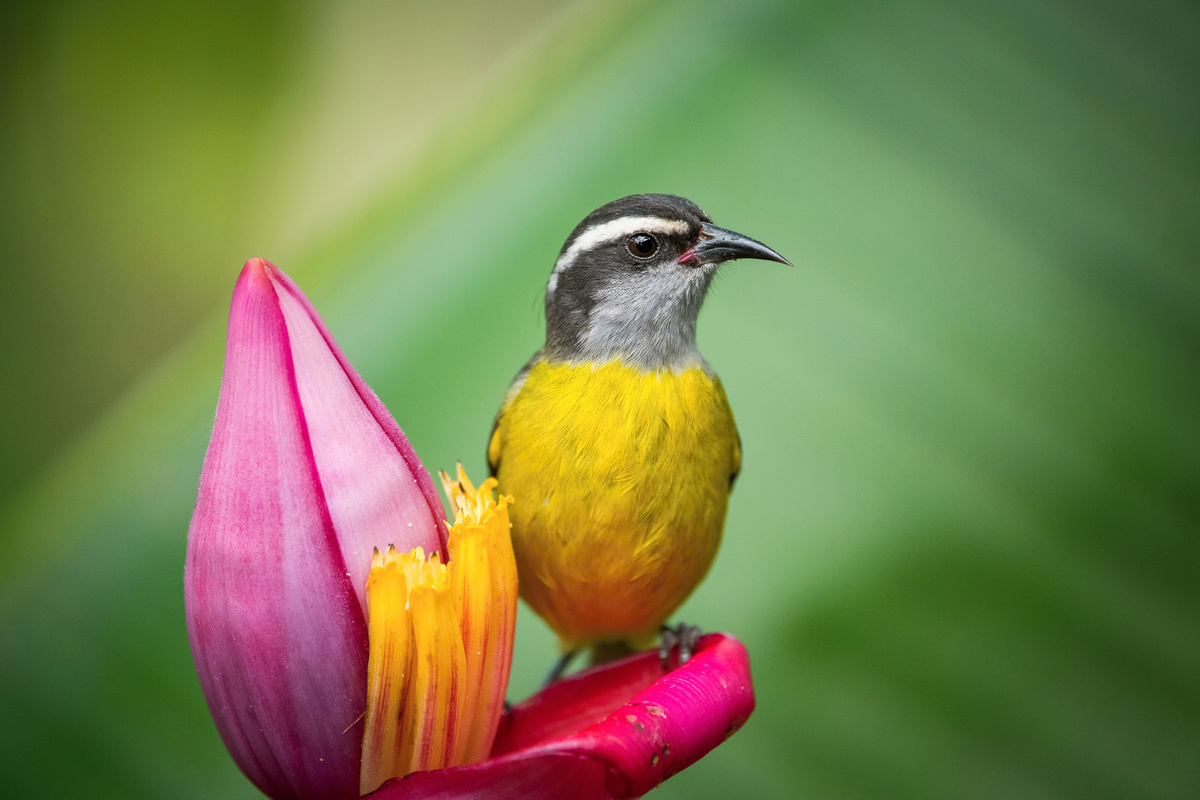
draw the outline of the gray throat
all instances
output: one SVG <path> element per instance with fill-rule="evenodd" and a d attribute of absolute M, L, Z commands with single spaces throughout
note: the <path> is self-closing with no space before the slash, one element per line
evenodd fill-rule
<path fill-rule="evenodd" d="M 589 286 L 587 292 L 568 294 L 548 288 L 546 299 L 547 339 L 543 353 L 546 358 L 557 361 L 604 363 L 614 360 L 649 371 L 678 371 L 697 366 L 708 368 L 696 345 L 696 326 L 699 313 L 716 268 L 677 267 L 673 269 L 655 269 L 634 275 L 625 275 Z"/>

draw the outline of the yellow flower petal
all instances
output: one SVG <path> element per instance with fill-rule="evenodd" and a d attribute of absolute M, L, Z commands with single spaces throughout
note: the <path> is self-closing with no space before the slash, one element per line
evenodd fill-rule
<path fill-rule="evenodd" d="M 417 771 L 483 761 L 489 754 L 502 711 L 511 664 L 517 595 L 516 567 L 511 544 L 507 506 L 512 498 L 493 499 L 495 479 L 488 479 L 476 490 L 459 465 L 456 482 L 441 474 L 456 519 L 449 531 L 449 562 L 443 565 L 436 553 L 427 559 L 421 547 L 402 554 L 390 546 L 383 555 L 376 551 L 368 583 L 369 644 L 368 691 L 360 785 L 363 793 L 376 789 L 384 780 Z"/>
<path fill-rule="evenodd" d="M 388 778 L 402 773 L 399 762 L 401 742 L 399 724 L 407 697 L 407 685 L 412 659 L 412 626 L 408 609 L 408 586 L 404 573 L 395 557 L 395 548 L 389 547 L 386 560 L 376 548 L 367 585 L 369 612 L 368 630 L 369 640 L 367 704 L 360 774 L 360 792 L 364 794 L 372 791 Z"/>

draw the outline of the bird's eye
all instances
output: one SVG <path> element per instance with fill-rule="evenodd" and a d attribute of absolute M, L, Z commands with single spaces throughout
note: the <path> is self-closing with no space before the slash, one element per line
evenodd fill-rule
<path fill-rule="evenodd" d="M 649 258 L 655 253 L 658 247 L 658 243 L 654 237 L 645 233 L 637 233 L 628 238 L 626 244 L 629 253 L 635 257 L 641 259 Z"/>

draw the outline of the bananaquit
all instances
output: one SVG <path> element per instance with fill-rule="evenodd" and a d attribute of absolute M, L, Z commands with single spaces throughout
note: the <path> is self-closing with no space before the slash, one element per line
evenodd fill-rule
<path fill-rule="evenodd" d="M 716 226 L 692 201 L 673 195 L 647 194 L 624 197 L 594 210 L 576 227 L 563 246 L 546 287 L 546 343 L 517 374 L 498 411 L 486 456 L 501 491 L 517 498 L 510 511 L 521 595 L 560 637 L 565 655 L 553 677 L 581 647 L 592 646 L 594 661 L 651 644 L 667 618 L 699 584 L 712 563 L 721 538 L 729 493 L 741 463 L 740 440 L 721 382 L 696 347 L 697 316 L 717 269 L 728 260 L 751 258 L 790 263 L 756 240 Z"/>

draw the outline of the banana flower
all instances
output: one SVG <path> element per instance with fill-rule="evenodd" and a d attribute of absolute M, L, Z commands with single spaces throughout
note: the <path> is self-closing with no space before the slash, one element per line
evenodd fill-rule
<path fill-rule="evenodd" d="M 233 293 L 221 394 L 189 534 L 184 583 L 188 632 L 199 681 L 220 735 L 241 770 L 270 798 L 340 798 L 569 797 L 598 798 L 638 796 L 701 757 L 740 727 L 754 707 L 746 650 L 731 636 L 707 635 L 690 662 L 668 671 L 654 654 L 640 655 L 557 682 L 502 716 L 513 640 L 517 580 L 508 535 L 506 498 L 493 499 L 490 479 L 476 489 L 463 473 L 442 479 L 452 501 L 454 524 L 448 524 L 432 480 L 392 417 L 342 354 L 317 312 L 290 278 L 260 258 L 245 265 Z"/>

